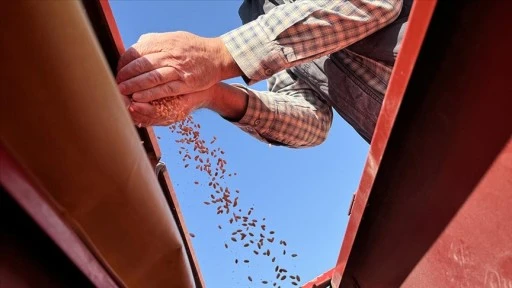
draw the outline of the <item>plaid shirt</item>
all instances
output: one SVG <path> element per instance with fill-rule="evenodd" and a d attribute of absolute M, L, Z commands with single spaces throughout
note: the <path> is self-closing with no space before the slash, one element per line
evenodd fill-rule
<path fill-rule="evenodd" d="M 250 84 L 268 78 L 269 92 L 261 92 L 245 88 L 249 96 L 248 106 L 244 117 L 234 124 L 264 142 L 293 147 L 304 147 L 317 145 L 325 140 L 332 121 L 332 108 L 320 99 L 313 88 L 288 69 L 292 67 L 338 51 L 370 35 L 393 21 L 399 15 L 402 5 L 402 0 L 348 0 L 343 1 L 323 0 L 305 0 L 279 5 L 257 19 L 221 36 L 227 48 L 244 74 L 246 82 Z M 377 91 L 385 92 L 391 71 L 391 67 L 356 54 L 349 52 L 343 62 Z"/>

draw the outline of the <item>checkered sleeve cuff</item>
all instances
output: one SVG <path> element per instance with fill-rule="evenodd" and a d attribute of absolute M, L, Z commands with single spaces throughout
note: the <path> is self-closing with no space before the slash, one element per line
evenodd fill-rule
<path fill-rule="evenodd" d="M 280 48 L 276 40 L 271 38 L 263 25 L 257 19 L 225 34 L 220 36 L 229 52 L 244 74 L 244 79 L 249 85 L 268 78 L 277 72 L 287 67 L 288 63 Z"/>
<path fill-rule="evenodd" d="M 264 93 L 252 90 L 240 85 L 234 84 L 233 86 L 245 90 L 248 96 L 248 103 L 246 111 L 243 117 L 237 122 L 232 123 L 241 129 L 258 139 L 264 142 L 268 143 L 267 139 L 275 118 L 277 108 L 274 100 Z"/>

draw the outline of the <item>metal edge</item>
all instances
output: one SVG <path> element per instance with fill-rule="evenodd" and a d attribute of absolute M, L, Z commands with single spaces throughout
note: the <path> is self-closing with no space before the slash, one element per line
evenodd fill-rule
<path fill-rule="evenodd" d="M 391 78 L 377 123 L 373 138 L 358 189 L 356 193 L 351 213 L 336 265 L 333 269 L 333 283 L 334 287 L 339 287 L 357 232 L 367 205 L 371 190 L 383 156 L 385 152 L 388 141 L 410 78 L 434 10 L 437 4 L 436 0 L 430 1 L 414 1 L 409 20 L 410 24 L 406 32 L 402 48 L 396 62 L 392 73 Z"/>
<path fill-rule="evenodd" d="M 170 177 L 165 165 L 161 162 L 163 166 L 160 170 L 157 176 L 159 182 L 163 188 L 165 197 L 168 203 L 174 217 L 177 221 L 177 225 L 180 232 L 181 236 L 184 241 L 186 251 L 189 262 L 194 263 L 198 263 L 197 258 L 193 249 L 192 241 L 185 223 L 184 217 L 181 211 L 178 200 L 174 191 Z M 202 288 L 206 286 L 203 279 L 202 274 L 200 270 L 198 265 L 191 265 L 193 270 L 196 287 Z"/>
<path fill-rule="evenodd" d="M 176 222 L 181 234 L 192 270 L 197 287 L 205 287 L 204 281 L 198 263 L 184 220 L 183 216 L 168 173 L 164 163 L 164 167 L 158 170 L 157 176 L 165 197 L 167 200 L 170 210 L 177 221 Z M 125 51 L 124 45 L 121 38 L 117 25 L 108 1 L 106 0 L 98 0 L 94 1 L 87 1 L 89 6 L 91 2 L 96 2 L 103 13 L 104 21 L 108 27 L 111 41 L 115 45 L 110 49 L 116 49 L 117 53 L 117 57 Z M 145 128 L 138 128 L 139 135 L 144 142 L 144 146 L 152 164 L 156 169 L 159 164 L 162 155 L 154 130 L 150 127 Z M 111 69 L 115 74 L 115 67 L 111 63 Z"/>
<path fill-rule="evenodd" d="M 328 287 L 330 286 L 327 286 L 332 284 L 332 277 L 334 270 L 334 268 L 331 269 L 318 276 L 301 286 L 303 288 L 321 288 Z"/>
<path fill-rule="evenodd" d="M 108 1 L 104 0 L 97 0 L 93 1 L 87 0 L 82 0 L 82 4 L 84 7 L 100 43 L 101 44 L 110 67 L 111 70 L 115 75 L 118 58 L 125 50 L 120 33 L 118 29 L 111 9 Z M 142 141 L 144 142 L 143 145 L 153 166 L 155 166 L 161 158 L 161 151 L 155 134 L 153 128 L 149 127 L 137 128 L 137 131 Z"/>

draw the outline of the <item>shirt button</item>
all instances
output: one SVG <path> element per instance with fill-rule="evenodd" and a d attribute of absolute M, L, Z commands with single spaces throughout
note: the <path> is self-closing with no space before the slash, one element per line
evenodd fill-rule
<path fill-rule="evenodd" d="M 272 76 L 274 74 L 272 70 L 271 69 L 267 69 L 264 71 L 266 76 Z"/>
<path fill-rule="evenodd" d="M 259 120 L 258 118 L 256 121 L 255 119 L 254 125 L 259 125 L 261 122 L 260 118 Z"/>

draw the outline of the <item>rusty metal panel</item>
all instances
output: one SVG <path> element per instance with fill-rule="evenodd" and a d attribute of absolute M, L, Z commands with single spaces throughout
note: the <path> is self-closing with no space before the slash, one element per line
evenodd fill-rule
<path fill-rule="evenodd" d="M 109 272 L 77 235 L 61 218 L 58 211 L 52 207 L 42 195 L 41 188 L 23 170 L 5 150 L 0 142 L 0 210 L 2 214 L 2 221 L 8 221 L 2 227 L 0 243 L 0 284 L 7 285 L 4 287 L 34 287 L 43 283 L 55 287 L 65 287 L 74 283 L 76 287 L 89 287 L 93 285 L 97 287 L 122 287 L 122 283 L 116 283 L 116 277 Z M 75 269 L 81 271 L 91 282 L 87 283 Z M 66 266 L 62 268 L 60 272 L 55 270 L 61 265 Z M 62 275 L 63 271 L 67 275 Z"/>
<path fill-rule="evenodd" d="M 108 1 L 104 0 L 84 0 L 82 3 L 91 25 L 104 54 L 106 60 L 112 73 L 116 73 L 117 62 L 120 56 L 125 50 L 122 40 Z M 136 128 L 139 136 L 143 142 L 143 146 L 153 167 L 155 167 L 161 158 L 161 153 L 156 136 L 152 127 Z"/>
<path fill-rule="evenodd" d="M 38 185 L 38 190 L 50 208 L 60 212 L 58 216 L 80 239 L 108 273 L 116 276 L 117 282 L 130 286 L 171 287 L 194 287 L 196 282 L 185 241 L 168 204 L 146 154 L 119 97 L 114 80 L 80 3 L 75 1 L 41 3 L 37 1 L 15 1 L 6 3 L 0 11 L 5 35 L 0 46 L 5 59 L 3 80 L 10 85 L 1 85 L 2 104 L 0 108 L 0 141 L 6 151 Z M 2 186 L 13 180 L 0 173 Z M 9 192 L 20 193 L 21 184 L 9 188 Z"/>
<path fill-rule="evenodd" d="M 343 287 L 396 287 L 402 285 L 407 277 L 413 277 L 412 270 L 428 254 L 429 249 L 449 224 L 458 221 L 454 217 L 464 205 L 509 140 L 512 132 L 512 101 L 508 75 L 510 55 L 511 34 L 499 33 L 507 24 L 507 12 L 512 10 L 511 2 L 493 1 L 484 2 L 464 1 L 444 1 L 438 3 L 405 94 L 372 188 L 354 243 L 347 258 L 341 281 Z M 511 250 L 512 234 L 508 234 L 492 251 L 474 251 L 500 258 L 499 250 Z M 475 231 L 465 239 L 476 239 L 482 237 Z M 442 270 L 441 262 L 431 262 L 435 269 Z M 487 228 L 494 231 L 501 229 L 489 222 Z M 436 286 L 448 286 L 450 282 L 438 282 Z M 480 270 L 489 263 L 477 263 Z M 506 187 L 505 191 L 512 192 L 512 187 Z M 475 281 L 472 286 L 480 284 Z"/>
<path fill-rule="evenodd" d="M 206 287 L 198 262 L 194 249 L 193 249 L 191 237 L 185 224 L 185 220 L 180 208 L 177 196 L 173 188 L 172 182 L 166 167 L 162 162 L 160 162 L 161 166 L 157 174 L 157 177 L 170 208 L 180 232 L 189 261 L 194 278 L 196 287 L 199 288 Z"/>
<path fill-rule="evenodd" d="M 190 263 L 194 278 L 196 287 L 205 287 L 205 285 L 200 268 L 192 246 L 192 242 L 189 236 L 179 204 L 168 172 L 164 164 L 160 162 L 162 154 L 156 136 L 152 127 L 144 127 L 140 128 L 136 128 L 140 138 L 143 142 L 143 146 L 151 163 L 155 169 L 159 183 L 166 198 L 177 225 L 180 231 L 185 249 Z M 110 6 L 108 0 L 82 1 L 82 2 L 100 44 L 107 60 L 112 73 L 116 73 L 117 62 L 120 56 L 125 50 L 123 42 Z M 160 165 L 163 169 L 158 169 Z"/>
<path fill-rule="evenodd" d="M 342 246 L 338 262 L 331 276 L 334 287 L 511 287 L 512 255 L 512 209 L 512 165 L 510 140 L 512 135 L 512 92 L 508 77 L 510 71 L 512 34 L 504 32 L 512 6 L 511 1 L 428 1 L 416 0 L 412 11 L 409 26 L 382 109 Z"/>
<path fill-rule="evenodd" d="M 348 259 L 352 252 L 352 247 L 366 208 L 368 204 L 368 199 L 373 188 L 375 179 L 388 144 L 392 129 L 397 120 L 397 116 L 415 64 L 437 1 L 414 1 L 409 18 L 409 22 L 400 53 L 397 58 L 376 127 L 358 189 L 354 195 L 348 213 L 350 217 L 342 244 L 340 253 L 335 267 L 312 280 L 302 287 L 306 288 L 319 286 L 326 282 L 326 277 L 335 285 L 339 285 Z"/>
<path fill-rule="evenodd" d="M 350 216 L 336 266 L 333 270 L 332 278 L 334 283 L 340 283 L 342 274 L 345 269 L 349 256 L 352 252 L 352 247 L 365 210 L 368 205 L 368 199 L 373 188 L 376 175 L 380 169 L 380 165 L 387 146 L 392 129 L 397 120 L 396 118 L 399 110 L 410 78 L 428 27 L 433 12 L 436 5 L 436 1 L 415 1 L 411 10 L 408 27 L 404 39 L 400 53 L 398 56 L 384 100 L 370 147 L 366 163 L 364 168 L 359 186 L 354 198 L 350 212 Z"/>
<path fill-rule="evenodd" d="M 509 141 L 508 145 L 503 149 L 469 197 L 448 226 L 405 281 L 403 287 L 481 287 L 508 288 L 512 287 L 512 145 L 512 141 Z"/>

